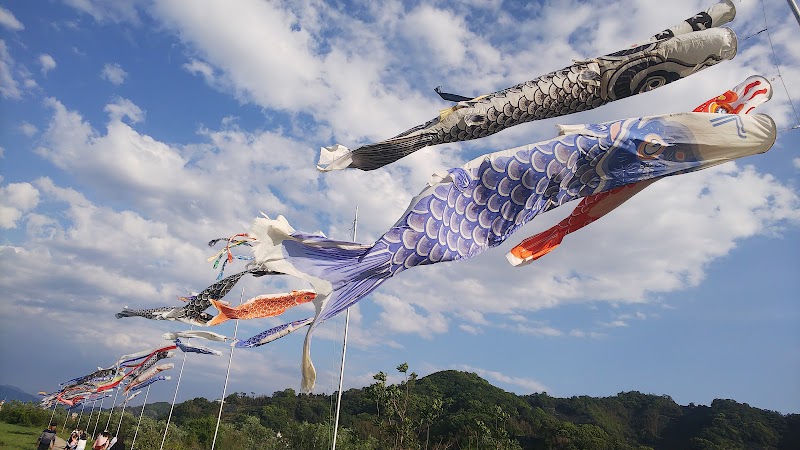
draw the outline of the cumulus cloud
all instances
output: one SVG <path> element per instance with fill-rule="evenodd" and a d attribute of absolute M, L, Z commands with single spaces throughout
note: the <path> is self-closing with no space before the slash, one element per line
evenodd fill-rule
<path fill-rule="evenodd" d="M 528 394 L 538 392 L 543 392 L 548 390 L 543 384 L 536 380 L 531 378 L 510 376 L 497 371 L 474 367 L 469 365 L 460 365 L 459 369 L 469 372 L 473 372 L 485 379 L 499 383 L 511 387 L 512 390 L 520 394 Z"/>
<path fill-rule="evenodd" d="M 465 324 L 460 324 L 458 328 L 465 332 L 471 334 L 476 335 L 481 333 L 481 329 L 477 327 L 471 325 Z"/>
<path fill-rule="evenodd" d="M 191 59 L 189 63 L 185 63 L 182 67 L 188 72 L 195 75 L 201 75 L 204 79 L 209 85 L 216 85 L 217 81 L 214 75 L 214 70 L 212 66 L 204 62 L 195 59 Z"/>
<path fill-rule="evenodd" d="M 536 336 L 551 337 L 556 337 L 561 336 L 565 333 L 555 328 L 545 324 L 531 325 L 518 324 L 512 328 L 519 333 L 523 334 L 527 334 Z"/>
<path fill-rule="evenodd" d="M 13 31 L 19 31 L 24 29 L 24 25 L 16 18 L 12 12 L 0 6 L 0 25 L 1 25 Z"/>
<path fill-rule="evenodd" d="M 419 44 L 423 46 L 422 51 L 430 54 L 430 60 L 439 64 L 455 66 L 463 64 L 467 49 L 467 45 L 476 42 L 476 36 L 472 36 L 462 17 L 458 16 L 451 11 L 439 9 L 429 5 L 419 5 L 404 17 L 403 28 L 409 40 L 418 40 Z"/>
<path fill-rule="evenodd" d="M 140 350 L 165 343 L 160 339 L 165 323 L 127 318 L 123 327 L 115 320 L 99 320 L 69 343 L 69 348 L 61 349 L 61 340 L 51 335 L 49 329 L 62 330 L 91 317 L 109 317 L 126 305 L 136 308 L 179 304 L 176 295 L 185 295 L 190 291 L 198 291 L 213 281 L 214 271 L 204 263 L 208 248 L 179 229 L 172 228 L 170 223 L 146 218 L 131 210 L 117 210 L 96 204 L 74 189 L 59 186 L 49 178 L 40 178 L 31 183 L 10 184 L 0 189 L 0 222 L 4 227 L 12 219 L 8 209 L 27 212 L 25 224 L 26 243 L 24 247 L 0 246 L 0 264 L 15 270 L 0 272 L 0 287 L 16 286 L 11 302 L 15 305 L 14 320 L 8 320 L 10 314 L 3 314 L 3 330 L 14 335 L 18 324 L 32 320 L 43 321 L 53 325 L 36 336 L 43 336 L 51 349 L 57 348 L 97 364 L 108 364 L 121 354 Z M 291 384 L 295 366 L 292 358 L 269 351 L 237 361 L 234 378 L 245 383 L 249 373 L 265 374 L 276 377 L 275 388 Z M 224 373 L 224 364 L 211 358 L 193 363 L 193 370 L 213 372 L 213 380 L 205 389 L 208 393 L 222 382 L 218 374 Z M 250 292 L 276 291 L 263 285 L 273 281 L 248 278 L 239 283 Z M 255 334 L 254 325 L 242 324 L 239 332 Z M 234 332 L 223 325 L 219 332 L 229 334 Z M 264 358 L 269 358 L 270 364 L 264 364 Z M 45 284 L 52 289 L 41 289 Z"/>
<path fill-rule="evenodd" d="M 56 62 L 52 56 L 48 54 L 42 54 L 38 57 L 38 61 L 41 67 L 42 74 L 46 75 L 50 71 L 56 68 L 57 65 Z"/>
<path fill-rule="evenodd" d="M 29 183 L 13 183 L 0 187 L 0 228 L 8 229 L 17 227 L 17 223 L 24 213 L 36 207 L 39 201 L 39 192 L 34 186 Z"/>
<path fill-rule="evenodd" d="M 800 158 L 795 158 L 794 157 L 793 162 L 794 167 L 800 169 Z"/>
<path fill-rule="evenodd" d="M 19 126 L 19 130 L 26 136 L 31 137 L 37 133 L 38 132 L 38 128 L 32 124 L 26 121 L 23 121 Z"/>
<path fill-rule="evenodd" d="M 571 60 L 617 50 L 681 20 L 699 7 L 695 0 L 657 6 L 646 0 L 597 7 L 581 1 L 548 2 L 523 21 L 497 3 L 456 2 L 452 4 L 409 6 L 401 2 L 368 5 L 355 16 L 324 4 L 282 3 L 245 0 L 232 5 L 203 0 L 165 0 L 145 9 L 164 30 L 179 39 L 187 55 L 183 69 L 220 91 L 287 119 L 285 129 L 249 130 L 230 120 L 201 126 L 196 134 L 177 143 L 143 133 L 145 114 L 131 99 L 114 99 L 104 108 L 108 120 L 90 123 L 97 111 L 76 111 L 54 98 L 44 101 L 52 116 L 35 152 L 73 179 L 76 186 L 60 186 L 48 178 L 29 183 L 38 193 L 38 203 L 18 201 L 2 222 L 25 228 L 24 242 L 0 250 L 8 274 L 0 275 L 0 286 L 21 286 L 11 298 L 30 318 L 47 312 L 46 303 L 58 301 L 68 312 L 57 321 L 78 320 L 82 312 L 110 314 L 124 305 L 146 307 L 171 303 L 177 292 L 202 289 L 210 274 L 197 268 L 207 255 L 201 241 L 244 230 L 257 211 L 286 215 L 297 230 L 324 230 L 331 237 L 348 239 L 354 205 L 359 205 L 359 241 L 370 242 L 389 228 L 433 172 L 487 152 L 552 137 L 554 121 L 523 125 L 484 140 L 423 150 L 380 171 L 319 174 L 313 169 L 318 146 L 338 141 L 350 146 L 392 135 L 431 118 L 446 105 L 430 89 L 442 83 L 460 93 L 475 95 L 500 89 L 570 64 Z M 419 268 L 397 277 L 372 295 L 371 315 L 365 320 L 359 307 L 353 309 L 351 337 L 359 347 L 398 346 L 391 336 L 412 333 L 427 339 L 450 331 L 449 323 L 461 321 L 454 334 L 500 329 L 535 339 L 558 337 L 600 338 L 617 330 L 602 323 L 635 323 L 638 313 L 605 318 L 596 331 L 579 324 L 527 320 L 524 315 L 572 304 L 653 302 L 660 293 L 684 290 L 700 284 L 713 263 L 753 236 L 774 234 L 800 223 L 800 202 L 793 187 L 744 162 L 658 182 L 601 221 L 568 237 L 558 249 L 530 266 L 512 270 L 502 256 L 517 238 L 472 260 Z M 770 67 L 769 50 L 754 39 L 742 46 L 736 60 L 665 88 L 560 121 L 577 123 L 690 109 L 754 72 Z M 268 378 L 282 372 L 258 366 L 266 361 L 282 369 L 286 386 L 294 379 L 296 358 L 272 356 L 283 349 L 297 350 L 303 341 L 300 332 L 237 365 L 237 376 L 246 377 L 248 370 Z M 68 0 L 69 4 L 101 22 L 138 21 L 141 3 Z M 0 40 L 0 90 L 4 98 L 19 98 L 30 83 Z M 152 333 L 160 325 L 130 318 L 123 334 L 107 322 L 93 335 L 108 348 L 137 346 L 127 335 Z M 467 368 L 495 381 L 532 391 L 545 389 L 539 382 L 482 369 Z M 570 212 L 567 206 L 542 216 L 518 232 L 518 238 L 543 230 Z M 296 280 L 244 280 L 248 292 L 303 287 Z M 764 110 L 787 124 L 789 102 L 777 95 Z M 794 68 L 797 55 L 789 35 L 777 40 L 777 49 Z M 758 30 L 755 15 L 741 14 L 736 31 Z M 42 271 L 55 292 L 68 293 L 57 299 L 39 289 Z M 331 323 L 319 329 L 318 337 L 335 339 Z M 261 331 L 260 325 L 245 325 L 245 334 Z M 201 363 L 218 369 L 219 361 Z M 310 306 L 296 313 L 311 315 Z M 277 325 L 277 318 L 260 324 Z"/>
<path fill-rule="evenodd" d="M 144 112 L 136 105 L 128 99 L 121 98 L 117 98 L 105 106 L 104 110 L 109 116 L 112 121 L 121 121 L 124 117 L 131 121 L 130 122 L 135 124 L 144 120 Z"/>
<path fill-rule="evenodd" d="M 732 250 L 739 240 L 797 221 L 797 196 L 791 189 L 753 169 L 730 164 L 719 169 L 660 182 L 599 223 L 567 239 L 563 245 L 532 268 L 509 269 L 502 257 L 503 247 L 473 260 L 418 270 L 413 279 L 400 277 L 372 296 L 382 311 L 381 320 L 393 332 L 429 335 L 446 331 L 450 315 L 486 326 L 485 313 L 511 314 L 534 311 L 577 301 L 645 302 L 655 293 L 684 289 L 701 283 L 708 263 Z M 325 37 L 326 24 L 343 20 L 334 9 L 323 8 L 313 14 L 284 5 L 247 1 L 224 9 L 213 3 L 189 9 L 183 0 L 157 3 L 151 12 L 203 59 L 191 58 L 183 69 L 204 77 L 208 83 L 261 106 L 289 112 L 305 111 L 330 124 L 335 133 L 357 139 L 364 135 L 386 137 L 437 110 L 434 102 L 402 87 L 414 80 L 400 80 L 388 69 L 402 66 L 399 56 L 391 54 L 394 36 L 419 45 L 416 55 L 434 52 L 454 66 L 466 56 L 495 64 L 468 65 L 457 75 L 480 85 L 490 79 L 494 88 L 529 78 L 544 63 L 527 49 L 504 46 L 490 31 L 479 30 L 463 11 L 420 6 L 407 11 L 373 10 L 366 17 L 348 18 L 365 24 L 360 32 L 370 48 L 360 49 L 347 34 L 336 38 Z M 323 179 L 311 169 L 316 152 L 298 138 L 274 133 L 245 131 L 229 120 L 218 129 L 200 128 L 196 144 L 170 145 L 136 131 L 132 125 L 145 119 L 140 108 L 128 100 L 117 99 L 105 108 L 110 117 L 104 133 L 96 130 L 78 114 L 52 99 L 47 102 L 54 114 L 38 153 L 93 187 L 124 186 L 110 194 L 129 200 L 153 217 L 172 215 L 177 223 L 215 229 L 205 218 L 206 211 L 216 211 L 224 224 L 245 224 L 255 209 L 285 214 L 297 229 L 325 229 L 332 236 L 346 238 L 354 203 L 359 205 L 362 216 L 359 234 L 362 240 L 376 239 L 404 209 L 409 199 L 422 187 L 432 169 L 457 164 L 465 155 L 441 149 L 420 152 L 382 171 L 327 174 Z M 660 90 L 630 100 L 624 108 L 612 106 L 584 118 L 652 112 L 655 105 L 674 105 L 675 92 Z M 575 3 L 576 15 L 559 19 L 565 8 L 546 5 L 541 14 L 547 24 L 568 20 L 586 24 L 584 5 Z M 404 24 L 441 22 L 444 17 L 457 25 L 445 34 L 410 34 Z M 467 153 L 483 152 L 531 131 L 523 127 L 502 137 L 468 145 Z M 701 76 L 676 84 L 679 94 L 688 90 L 717 91 L 719 82 Z M 566 333 L 553 326 L 522 323 L 516 332 L 538 336 L 558 336 Z M 540 230 L 569 212 L 568 207 L 538 219 L 521 232 Z M 564 40 L 574 53 L 601 51 L 588 42 Z M 484 47 L 455 43 L 438 48 L 439 41 L 451 39 L 476 42 L 481 32 Z M 327 219 L 291 212 L 312 207 Z M 481 67 L 510 67 L 494 78 Z M 211 196 L 219 179 L 226 180 L 226 192 Z M 658 237 L 674 233 L 683 237 L 678 243 Z M 499 288 L 510 292 L 508 299 L 494 299 Z M 255 187 L 243 180 L 269 180 Z M 453 310 L 451 296 L 459 297 L 459 308 Z M 551 56 L 555 64 L 567 64 L 562 58 Z M 284 158 L 287 149 L 293 149 L 293 159 Z M 502 11 L 489 9 L 485 13 L 502 15 Z M 611 50 L 621 42 L 607 42 Z M 279 49 L 267 44 L 280 41 Z"/>
<path fill-rule="evenodd" d="M 0 40 L 0 93 L 5 98 L 19 99 L 21 96 L 21 91 L 19 87 L 19 83 L 13 76 L 15 65 L 14 61 L 9 52 L 5 41 Z"/>
<path fill-rule="evenodd" d="M 119 85 L 123 84 L 128 75 L 126 71 L 124 71 L 118 63 L 106 63 L 103 68 L 101 72 L 101 78 L 105 79 L 115 85 Z"/>
<path fill-rule="evenodd" d="M 590 338 L 595 339 L 601 338 L 607 336 L 606 334 L 593 331 L 586 331 L 579 329 L 573 329 L 569 331 L 569 336 L 573 337 L 582 338 L 586 337 Z"/>
<path fill-rule="evenodd" d="M 393 331 L 403 333 L 417 333 L 425 337 L 432 337 L 433 334 L 446 332 L 448 326 L 447 321 L 442 314 L 437 313 L 425 316 L 417 312 L 414 306 L 398 297 L 377 293 L 372 296 L 374 300 L 383 310 L 380 315 L 380 320 L 382 325 Z"/>
<path fill-rule="evenodd" d="M 139 23 L 140 19 L 139 14 L 139 8 L 145 4 L 145 0 L 134 0 L 123 2 L 110 2 L 102 0 L 65 0 L 66 4 L 80 11 L 89 15 L 95 20 L 99 22 L 110 22 L 114 23 L 127 22 Z"/>

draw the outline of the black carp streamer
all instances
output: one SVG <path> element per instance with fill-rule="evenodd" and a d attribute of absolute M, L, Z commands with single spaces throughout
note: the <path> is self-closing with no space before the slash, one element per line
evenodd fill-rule
<path fill-rule="evenodd" d="M 651 38 L 649 42 L 603 56 L 577 62 L 565 68 L 490 94 L 460 101 L 452 107 L 441 111 L 437 117 L 387 140 L 362 146 L 353 150 L 339 144 L 322 148 L 317 169 L 327 171 L 351 168 L 365 170 L 375 170 L 396 161 L 424 147 L 485 137 L 521 123 L 550 118 L 593 109 L 614 101 L 649 91 L 686 77 L 735 56 L 737 49 L 737 40 L 733 31 L 726 28 L 714 28 L 733 19 L 735 11 L 730 1 L 726 0 L 670 29 L 665 30 Z M 446 99 L 460 100 L 466 97 L 444 93 Z"/>

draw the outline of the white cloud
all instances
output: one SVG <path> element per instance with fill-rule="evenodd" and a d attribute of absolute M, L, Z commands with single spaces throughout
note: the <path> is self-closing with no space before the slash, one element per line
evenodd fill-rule
<path fill-rule="evenodd" d="M 128 100 L 118 99 L 105 107 L 110 117 L 106 135 L 101 135 L 82 119 L 80 114 L 68 110 L 56 99 L 47 99 L 45 104 L 53 110 L 54 116 L 43 136 L 43 145 L 36 151 L 62 169 L 93 178 L 93 182 L 107 185 L 126 186 L 132 195 L 147 193 L 160 203 L 155 193 L 169 192 L 176 196 L 188 195 L 193 198 L 201 197 L 201 189 L 198 183 L 189 179 L 175 184 L 172 177 L 183 169 L 188 161 L 179 150 L 146 136 L 140 135 L 121 120 L 126 116 L 134 123 L 143 119 L 142 110 Z"/>
<path fill-rule="evenodd" d="M 77 112 L 68 110 L 61 102 L 51 98 L 44 102 L 53 112 L 53 118 L 42 136 L 36 152 L 63 170 L 76 176 L 80 183 L 119 200 L 130 202 L 152 217 L 170 218 L 174 224 L 213 237 L 246 227 L 255 211 L 262 210 L 294 216 L 294 208 L 317 203 L 316 198 L 307 194 L 318 188 L 318 175 L 313 165 L 313 150 L 271 132 L 247 133 L 232 125 L 219 130 L 201 129 L 198 136 L 202 143 L 179 146 L 170 145 L 138 132 L 122 120 L 127 117 L 133 125 L 145 118 L 139 106 L 125 99 L 117 99 L 105 107 L 109 120 L 104 133 L 97 131 Z M 219 219 L 209 220 L 210 213 Z M 288 201 L 297 206 L 286 207 Z M 291 152 L 292 158 L 284 157 Z"/>
<path fill-rule="evenodd" d="M 39 202 L 39 191 L 29 183 L 12 183 L 5 186 L 0 187 L 0 228 L 9 229 L 17 227 L 17 221 L 28 211 L 36 207 Z"/>
<path fill-rule="evenodd" d="M 138 8 L 147 2 L 144 0 L 133 0 L 122 2 L 99 0 L 65 0 L 65 3 L 74 8 L 91 16 L 98 22 L 110 22 L 117 23 L 129 21 L 135 23 L 139 22 Z"/>
<path fill-rule="evenodd" d="M 182 0 L 157 2 L 153 11 L 169 28 L 174 29 L 192 51 L 201 55 L 203 63 L 194 58 L 184 67 L 207 76 L 212 72 L 204 64 L 214 67 L 214 86 L 231 92 L 241 100 L 251 102 L 267 108 L 310 114 L 324 123 L 329 121 L 349 144 L 367 134 L 374 138 L 403 130 L 403 124 L 411 124 L 428 114 L 436 112 L 441 105 L 429 92 L 423 96 L 410 90 L 387 67 L 385 41 L 373 27 L 359 26 L 357 18 L 343 16 L 323 5 L 299 11 L 287 9 L 281 4 L 248 0 L 225 6 L 213 1 L 189 2 Z M 346 34 L 329 42 L 323 37 L 325 27 L 333 27 Z"/>
<path fill-rule="evenodd" d="M 122 121 L 123 118 L 126 118 L 135 124 L 144 120 L 144 112 L 130 100 L 122 98 L 117 98 L 105 106 L 104 110 L 109 116 L 112 121 Z"/>
<path fill-rule="evenodd" d="M 473 372 L 485 379 L 501 383 L 507 385 L 515 386 L 523 389 L 521 390 L 514 389 L 517 393 L 525 394 L 547 391 L 548 389 L 541 383 L 535 379 L 520 377 L 509 376 L 497 371 L 489 370 L 475 367 L 468 365 L 460 365 L 458 369 L 469 372 Z"/>
<path fill-rule="evenodd" d="M 458 93 L 482 93 L 502 88 L 569 64 L 570 59 L 616 50 L 684 18 L 697 1 L 658 6 L 656 14 L 645 0 L 598 9 L 579 1 L 546 3 L 530 22 L 519 23 L 501 9 L 482 8 L 497 26 L 487 27 L 469 18 L 462 3 L 406 8 L 402 1 L 370 6 L 357 18 L 323 4 L 274 3 L 249 0 L 223 5 L 208 1 L 166 0 L 147 10 L 184 42 L 188 56 L 185 71 L 202 76 L 210 86 L 289 118 L 290 126 L 281 131 L 250 131 L 231 120 L 201 128 L 196 136 L 175 144 L 136 130 L 146 116 L 130 99 L 116 99 L 105 107 L 108 123 L 92 123 L 54 98 L 45 102 L 53 114 L 37 152 L 75 180 L 77 187 L 61 187 L 46 178 L 33 183 L 41 199 L 28 209 L 14 206 L 3 222 L 17 225 L 23 215 L 27 240 L 18 250 L 2 250 L 3 265 L 14 269 L 0 285 L 26 285 L 13 295 L 30 314 L 41 313 L 52 296 L 35 301 L 40 272 L 48 273 L 48 282 L 69 294 L 58 300 L 74 322 L 80 312 L 112 313 L 124 303 L 144 307 L 170 303 L 177 291 L 202 288 L 209 273 L 197 273 L 207 255 L 201 241 L 245 229 L 257 210 L 284 215 L 300 230 L 324 229 L 330 236 L 347 239 L 354 205 L 360 205 L 359 241 L 375 240 L 397 218 L 434 170 L 458 165 L 465 159 L 497 149 L 552 136 L 553 121 L 524 125 L 485 140 L 424 150 L 380 171 L 318 174 L 313 168 L 318 145 L 337 139 L 348 145 L 389 136 L 434 116 L 442 105 L 430 88 L 445 82 Z M 465 319 L 459 330 L 478 334 L 500 314 L 514 323 L 505 329 L 533 336 L 562 336 L 567 332 L 527 318 L 523 314 L 573 303 L 614 302 L 650 303 L 659 294 L 698 286 L 712 263 L 733 251 L 741 240 L 800 223 L 798 194 L 784 183 L 752 167 L 730 164 L 720 168 L 661 181 L 606 218 L 565 239 L 561 247 L 529 267 L 512 270 L 502 256 L 515 241 L 557 222 L 570 208 L 539 217 L 506 244 L 472 260 L 416 269 L 384 285 L 373 297 L 380 320 L 364 324 L 356 307 L 351 337 L 359 346 L 399 345 L 390 339 L 394 333 L 414 333 L 426 337 L 447 332 L 450 319 Z M 753 40 L 722 70 L 704 72 L 666 88 L 561 121 L 574 123 L 687 109 L 759 68 L 770 67 L 767 50 Z M 69 0 L 70 4 L 102 22 L 138 21 L 137 3 Z M 5 98 L 21 98 L 21 87 L 35 87 L 0 40 L 0 90 Z M 104 337 L 104 345 L 136 346 L 111 324 L 91 336 Z M 541 391 L 537 382 L 483 370 L 506 383 Z M 779 121 L 788 116 L 787 103 L 776 96 L 769 107 Z M 125 324 L 128 334 L 151 329 L 154 325 L 133 318 Z M 574 337 L 601 338 L 606 334 L 562 325 Z M 258 280 L 260 290 L 297 281 Z M 254 369 L 266 356 L 241 364 L 240 370 Z M 295 120 L 299 112 L 312 117 L 310 127 Z M 798 50 L 778 43 L 778 50 L 792 56 Z M 334 339 L 328 323 L 317 336 Z M 619 20 L 626 7 L 638 20 Z M 609 323 L 645 318 L 636 313 Z M 520 30 L 515 40 L 508 40 L 508 29 Z M 412 24 L 435 24 L 410 31 Z M 125 205 L 119 211 L 103 204 Z"/>
<path fill-rule="evenodd" d="M 388 295 L 381 293 L 375 293 L 372 297 L 377 304 L 384 309 L 380 314 L 380 323 L 385 327 L 390 330 L 401 333 L 417 333 L 424 337 L 432 337 L 433 334 L 443 333 L 447 331 L 447 321 L 443 315 L 437 313 L 426 316 L 420 315 L 410 303 L 395 296 Z"/>
<path fill-rule="evenodd" d="M 191 59 L 189 63 L 185 63 L 182 67 L 190 73 L 195 75 L 199 74 L 203 76 L 204 80 L 210 85 L 214 86 L 218 83 L 214 74 L 214 70 L 212 66 L 204 62 L 195 59 Z"/>
<path fill-rule="evenodd" d="M 512 328 L 519 333 L 523 334 L 527 334 L 536 336 L 540 336 L 555 337 L 561 336 L 565 333 L 557 329 L 543 324 L 532 326 L 522 324 L 518 324 Z"/>
<path fill-rule="evenodd" d="M 475 335 L 483 333 L 481 332 L 483 331 L 479 328 L 471 325 L 465 324 L 460 324 L 458 328 L 467 333 Z"/>
<path fill-rule="evenodd" d="M 438 64 L 456 66 L 463 64 L 467 51 L 467 45 L 477 42 L 476 36 L 471 35 L 462 17 L 456 16 L 453 12 L 436 8 L 429 5 L 420 5 L 405 16 L 402 26 L 409 40 L 417 40 L 423 46 L 422 51 L 429 54 L 429 61 Z"/>
<path fill-rule="evenodd" d="M 106 63 L 103 68 L 101 72 L 101 78 L 105 79 L 115 85 L 119 85 L 123 84 L 128 74 L 121 67 L 118 63 Z"/>
<path fill-rule="evenodd" d="M 647 318 L 647 315 L 641 312 L 636 311 L 638 312 L 632 313 L 620 314 L 617 318 L 617 320 L 625 321 L 633 319 L 636 319 L 643 320 Z"/>
<path fill-rule="evenodd" d="M 793 162 L 794 167 L 800 169 L 800 158 L 795 158 L 794 157 Z"/>
<path fill-rule="evenodd" d="M 569 336 L 581 338 L 588 337 L 593 339 L 597 339 L 608 336 L 606 334 L 593 331 L 588 332 L 583 330 L 577 329 L 573 329 L 569 332 Z"/>
<path fill-rule="evenodd" d="M 1 25 L 13 31 L 19 31 L 24 29 L 24 25 L 16 18 L 12 12 L 0 6 L 0 25 Z"/>
<path fill-rule="evenodd" d="M 52 70 L 57 66 L 56 62 L 52 56 L 48 54 L 42 54 L 38 57 L 38 61 L 41 67 L 41 72 L 45 75 Z"/>
<path fill-rule="evenodd" d="M 9 53 L 5 41 L 0 40 L 0 93 L 4 98 L 21 99 L 21 92 L 19 88 L 19 84 L 13 75 L 15 64 L 13 59 Z"/>
<path fill-rule="evenodd" d="M 32 124 L 26 121 L 24 121 L 19 125 L 19 130 L 26 136 L 31 137 L 37 133 L 38 131 L 37 127 L 36 127 Z"/>

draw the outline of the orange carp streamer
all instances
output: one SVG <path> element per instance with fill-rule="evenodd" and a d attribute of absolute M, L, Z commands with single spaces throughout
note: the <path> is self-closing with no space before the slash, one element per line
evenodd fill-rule
<path fill-rule="evenodd" d="M 272 317 L 279 315 L 291 307 L 313 301 L 316 297 L 316 293 L 312 291 L 291 291 L 293 292 L 278 294 L 257 296 L 236 307 L 232 307 L 218 300 L 211 300 L 212 305 L 219 311 L 218 315 L 208 322 L 209 326 L 217 325 L 231 319 L 248 319 Z"/>

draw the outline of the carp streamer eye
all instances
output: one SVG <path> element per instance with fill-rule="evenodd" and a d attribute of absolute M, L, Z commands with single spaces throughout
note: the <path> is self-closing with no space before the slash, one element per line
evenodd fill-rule
<path fill-rule="evenodd" d="M 640 159 L 656 159 L 668 145 L 661 136 L 652 133 L 645 136 L 642 143 L 639 144 L 637 148 L 637 153 Z"/>

